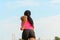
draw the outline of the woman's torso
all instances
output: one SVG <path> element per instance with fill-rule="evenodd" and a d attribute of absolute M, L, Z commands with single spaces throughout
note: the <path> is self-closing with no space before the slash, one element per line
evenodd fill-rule
<path fill-rule="evenodd" d="M 24 29 L 22 30 L 29 29 L 33 30 L 33 26 L 30 24 L 28 20 L 27 20 L 24 25 Z M 23 25 L 23 23 L 20 24 Z"/>

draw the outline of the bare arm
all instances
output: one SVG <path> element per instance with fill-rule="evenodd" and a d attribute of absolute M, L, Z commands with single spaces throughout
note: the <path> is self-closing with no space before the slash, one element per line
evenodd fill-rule
<path fill-rule="evenodd" d="M 25 23 L 27 20 L 27 16 L 22 16 L 21 19 L 22 25 L 20 29 L 23 30 L 25 25 Z"/>

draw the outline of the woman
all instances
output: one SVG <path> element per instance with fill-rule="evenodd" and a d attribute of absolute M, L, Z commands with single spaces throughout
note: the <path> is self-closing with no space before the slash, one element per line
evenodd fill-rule
<path fill-rule="evenodd" d="M 24 16 L 21 17 L 21 28 L 19 29 L 23 30 L 22 35 L 22 39 L 25 40 L 35 40 L 35 36 L 34 29 L 34 25 L 33 21 L 31 17 L 31 12 L 28 10 L 27 9 L 24 13 Z"/>

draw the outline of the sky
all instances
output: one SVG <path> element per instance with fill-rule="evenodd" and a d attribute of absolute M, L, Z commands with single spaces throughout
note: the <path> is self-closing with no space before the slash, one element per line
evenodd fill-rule
<path fill-rule="evenodd" d="M 56 36 L 60 37 L 60 30 L 59 32 L 60 28 L 60 0 L 0 0 L 0 40 L 12 40 L 12 33 L 14 36 L 13 37 L 17 40 L 20 38 L 21 38 L 22 34 L 22 31 L 18 29 L 21 27 L 20 24 L 21 21 L 20 18 L 24 13 L 25 10 L 30 10 L 31 12 L 31 17 L 33 18 L 34 22 L 35 29 L 34 29 L 36 36 L 36 38 L 40 38 L 42 40 L 53 40 L 55 36 Z"/>

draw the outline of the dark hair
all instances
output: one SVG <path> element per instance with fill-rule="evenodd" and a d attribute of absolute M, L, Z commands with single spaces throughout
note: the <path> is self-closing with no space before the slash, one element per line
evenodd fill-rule
<path fill-rule="evenodd" d="M 24 13 L 24 15 L 26 15 L 28 20 L 30 24 L 34 27 L 34 25 L 33 21 L 31 17 L 31 12 L 28 10 L 27 9 Z"/>

